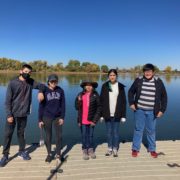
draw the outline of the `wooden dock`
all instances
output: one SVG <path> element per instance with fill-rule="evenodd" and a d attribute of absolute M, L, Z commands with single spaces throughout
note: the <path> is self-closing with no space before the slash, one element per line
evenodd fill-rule
<path fill-rule="evenodd" d="M 53 160 L 50 164 L 45 163 L 46 151 L 45 147 L 39 147 L 36 145 L 27 146 L 29 152 L 32 160 L 28 161 L 24 161 L 18 158 L 16 153 L 18 149 L 18 146 L 11 146 L 11 155 L 10 162 L 4 167 L 0 169 L 0 180 L 9 180 L 7 179 L 19 180 L 23 179 L 28 180 L 44 180 L 49 179 L 72 180 L 91 180 L 111 180 L 115 179 L 124 180 L 180 180 L 180 141 L 157 141 L 157 151 L 159 155 L 157 159 L 152 158 L 143 145 L 142 146 L 141 151 L 138 157 L 136 158 L 131 157 L 131 143 L 120 144 L 120 148 L 117 158 L 111 157 L 105 157 L 104 153 L 105 154 L 107 146 L 106 144 L 102 144 L 96 147 L 96 151 L 97 159 L 83 160 L 82 158 L 81 145 L 79 144 L 72 146 L 72 149 L 67 150 L 65 146 L 62 151 L 66 152 L 65 154 L 65 160 L 62 164 L 60 168 L 63 168 L 63 173 L 58 173 L 57 171 L 51 172 L 57 165 L 58 167 L 57 160 Z M 2 153 L 2 146 L 0 150 Z"/>

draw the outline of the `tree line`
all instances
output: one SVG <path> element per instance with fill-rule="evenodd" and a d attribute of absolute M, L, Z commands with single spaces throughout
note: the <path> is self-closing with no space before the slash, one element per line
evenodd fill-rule
<path fill-rule="evenodd" d="M 109 69 L 107 65 L 104 65 L 100 66 L 94 63 L 88 62 L 82 62 L 82 63 L 78 60 L 69 60 L 68 64 L 65 67 L 62 62 L 59 62 L 54 65 L 49 65 L 47 61 L 41 60 L 36 60 L 34 61 L 28 62 L 28 63 L 28 64 L 32 66 L 34 72 L 43 72 L 47 71 L 52 72 L 64 71 L 73 72 L 108 72 Z M 23 62 L 18 60 L 11 59 L 5 58 L 0 58 L 0 70 L 6 70 L 15 71 L 20 69 L 23 64 L 27 63 L 27 62 Z"/>
<path fill-rule="evenodd" d="M 98 73 L 99 72 L 107 73 L 109 69 L 110 68 L 106 65 L 103 65 L 99 66 L 98 64 L 89 62 L 82 62 L 82 63 L 78 60 L 69 60 L 68 64 L 65 67 L 62 62 L 59 62 L 54 65 L 49 65 L 47 61 L 43 60 L 36 60 L 34 61 L 28 62 L 28 64 L 30 64 L 32 67 L 34 72 L 63 72 L 61 71 L 68 72 L 87 72 L 89 73 L 94 72 Z M 24 62 L 17 60 L 6 58 L 2 57 L 4 58 L 0 58 L 0 70 L 3 71 L 15 71 L 20 69 L 23 64 L 27 63 L 27 62 Z M 116 67 L 117 71 L 120 72 L 138 73 L 142 72 L 142 66 L 140 65 L 138 65 L 130 69 Z M 167 66 L 164 70 L 160 70 L 157 66 L 156 68 L 156 72 L 173 73 L 180 73 L 177 69 L 174 70 L 170 67 L 172 66 Z"/>

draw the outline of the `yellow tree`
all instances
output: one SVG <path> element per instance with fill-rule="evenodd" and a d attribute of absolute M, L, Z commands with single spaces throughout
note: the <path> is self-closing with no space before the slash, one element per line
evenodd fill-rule
<path fill-rule="evenodd" d="M 171 66 L 167 66 L 164 71 L 167 73 L 171 73 L 172 71 L 172 70 Z"/>

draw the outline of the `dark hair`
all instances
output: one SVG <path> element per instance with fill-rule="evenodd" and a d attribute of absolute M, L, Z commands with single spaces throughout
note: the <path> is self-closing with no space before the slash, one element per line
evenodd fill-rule
<path fill-rule="evenodd" d="M 113 72 L 117 77 L 118 75 L 117 70 L 115 69 L 110 69 L 108 72 L 108 77 L 109 75 L 109 74 Z"/>
<path fill-rule="evenodd" d="M 22 70 L 26 68 L 27 68 L 32 71 L 32 67 L 28 64 L 23 64 L 22 66 Z"/>
<path fill-rule="evenodd" d="M 153 64 L 147 63 L 149 64 L 145 64 L 143 67 L 143 72 L 150 70 L 152 70 L 154 73 L 155 69 L 155 68 Z"/>

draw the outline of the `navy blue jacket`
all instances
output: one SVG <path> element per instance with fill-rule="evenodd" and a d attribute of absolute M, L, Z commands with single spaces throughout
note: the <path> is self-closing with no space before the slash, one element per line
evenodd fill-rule
<path fill-rule="evenodd" d="M 44 96 L 44 100 L 39 104 L 39 122 L 43 120 L 43 117 L 47 117 L 51 119 L 59 118 L 60 119 L 64 119 L 65 115 L 65 100 L 64 91 L 61 87 L 57 86 L 54 90 L 52 90 L 47 87 L 46 88 L 44 92 L 43 91 Z"/>
<path fill-rule="evenodd" d="M 155 97 L 154 114 L 156 117 L 158 113 L 160 111 L 164 113 L 167 107 L 167 95 L 165 87 L 162 81 L 159 77 L 154 77 L 155 81 L 155 86 L 156 90 Z M 129 104 L 130 106 L 134 104 L 137 108 L 137 103 L 140 96 L 141 90 L 142 89 L 143 77 L 137 77 L 134 82 L 130 88 L 128 92 L 128 96 Z"/>

